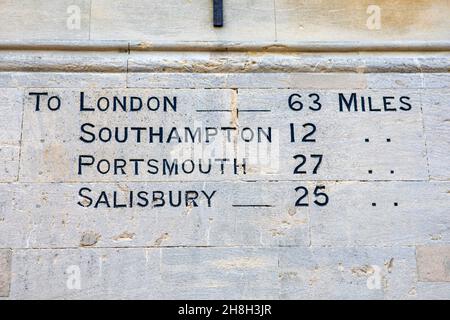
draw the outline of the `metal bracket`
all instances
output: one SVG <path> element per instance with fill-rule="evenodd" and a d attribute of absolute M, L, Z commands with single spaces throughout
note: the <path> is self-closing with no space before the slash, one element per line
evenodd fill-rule
<path fill-rule="evenodd" d="M 213 13 L 214 27 L 223 27 L 223 0 L 213 0 Z"/>

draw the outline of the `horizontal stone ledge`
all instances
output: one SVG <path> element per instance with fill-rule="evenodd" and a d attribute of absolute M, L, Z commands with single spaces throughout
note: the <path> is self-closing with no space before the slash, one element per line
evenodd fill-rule
<path fill-rule="evenodd" d="M 59 51 L 117 51 L 121 52 L 136 51 L 200 51 L 213 52 L 217 51 L 234 52 L 345 52 L 428 52 L 450 51 L 450 41 L 342 41 L 338 42 L 322 41 L 315 42 L 311 41 L 284 42 L 232 41 L 137 41 L 115 40 L 19 40 L 0 40 L 0 51 L 18 50 Z"/>
<path fill-rule="evenodd" d="M 109 73 L 127 73 L 127 55 L 113 52 L 105 52 L 101 54 L 99 52 L 53 51 L 0 51 L 0 72 L 59 72 L 82 73 L 96 72 Z"/>
<path fill-rule="evenodd" d="M 215 52 L 204 53 L 186 52 L 131 52 L 128 61 L 128 72 L 170 72 L 177 73 L 181 72 L 190 73 L 306 73 L 338 72 L 357 73 L 448 73 L 450 54 L 442 52 L 438 53 L 420 53 L 412 55 L 408 53 L 359 53 L 355 52 L 322 54 L 318 53 L 263 53 L 257 54 L 249 52 L 229 52 L 225 53 Z"/>
<path fill-rule="evenodd" d="M 13 40 L 0 40 L 0 51 L 100 51 L 123 52 L 129 52 L 129 41 L 116 41 L 112 40 L 108 41 L 96 41 L 82 40 L 78 41 L 76 40 L 71 41 L 61 40 Z"/>
<path fill-rule="evenodd" d="M 212 52 L 132 52 L 131 55 L 104 51 L 101 55 L 97 52 L 57 51 L 0 51 L 0 72 L 69 72 L 138 73 L 142 72 L 155 73 L 328 73 L 446 73 L 450 70 L 449 66 L 450 54 L 446 52 L 424 53 L 413 54 L 407 53 L 331 53 L 327 54 L 311 53 L 276 53 Z"/>
<path fill-rule="evenodd" d="M 446 41 L 373 41 L 363 42 L 359 41 L 321 42 L 302 41 L 298 42 L 147 42 L 130 42 L 130 51 L 216 51 L 239 52 L 339 52 L 358 52 L 362 51 L 373 52 L 394 52 L 398 51 L 403 52 L 416 51 L 450 51 L 450 42 Z"/>

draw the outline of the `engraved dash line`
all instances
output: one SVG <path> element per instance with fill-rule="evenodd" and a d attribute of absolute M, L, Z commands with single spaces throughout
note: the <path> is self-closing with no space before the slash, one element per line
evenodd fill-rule
<path fill-rule="evenodd" d="M 249 109 L 245 110 L 239 109 L 239 112 L 271 112 L 271 110 L 264 109 L 260 110 L 254 109 Z"/>
<path fill-rule="evenodd" d="M 198 109 L 200 110 L 196 110 L 196 112 L 231 112 L 231 110 L 214 109 L 213 109 Z"/>
<path fill-rule="evenodd" d="M 267 205 L 251 204 L 233 204 L 232 207 L 236 207 L 249 208 L 253 207 L 258 208 L 271 208 L 275 206 L 271 205 Z"/>

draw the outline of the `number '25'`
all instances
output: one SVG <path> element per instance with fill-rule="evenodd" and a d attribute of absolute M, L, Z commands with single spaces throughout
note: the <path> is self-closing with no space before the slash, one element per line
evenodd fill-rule
<path fill-rule="evenodd" d="M 318 206 L 325 206 L 329 203 L 329 199 L 328 195 L 324 192 L 321 190 L 325 190 L 325 186 L 316 186 L 314 190 L 313 194 L 315 198 L 314 203 Z M 295 192 L 300 192 L 301 194 L 297 200 L 295 204 L 296 207 L 305 207 L 309 206 L 308 197 L 309 191 L 306 187 L 302 186 L 295 188 Z"/>

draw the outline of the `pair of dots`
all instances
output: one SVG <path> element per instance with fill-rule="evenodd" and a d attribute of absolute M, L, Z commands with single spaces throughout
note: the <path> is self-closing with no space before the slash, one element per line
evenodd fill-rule
<path fill-rule="evenodd" d="M 371 139 L 367 138 L 366 137 L 365 142 L 369 143 L 367 142 L 370 142 L 370 140 Z M 386 142 L 391 142 L 391 140 L 392 139 L 388 138 L 387 137 Z"/>
<path fill-rule="evenodd" d="M 369 175 L 370 174 L 373 174 L 373 170 L 368 170 Z M 392 170 L 391 169 L 390 174 L 394 174 L 395 172 L 396 171 Z"/>
<path fill-rule="evenodd" d="M 396 201 L 394 204 L 395 208 L 396 207 L 399 205 Z M 376 203 L 372 203 L 372 206 L 375 207 L 378 205 Z"/>

